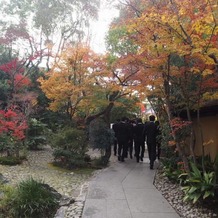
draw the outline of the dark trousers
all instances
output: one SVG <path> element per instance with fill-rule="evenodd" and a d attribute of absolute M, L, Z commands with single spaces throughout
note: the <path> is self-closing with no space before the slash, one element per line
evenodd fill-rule
<path fill-rule="evenodd" d="M 128 141 L 119 141 L 118 139 L 118 159 L 122 161 L 124 161 L 124 159 L 127 153 L 128 143 Z"/>
<path fill-rule="evenodd" d="M 129 153 L 130 157 L 132 157 L 133 149 L 133 140 L 131 140 L 128 142 L 127 152 L 126 153 L 126 157 L 127 157 Z"/>
<path fill-rule="evenodd" d="M 156 161 L 156 143 L 147 143 L 148 154 L 150 162 L 150 165 L 153 166 L 154 164 L 155 159 Z"/>
<path fill-rule="evenodd" d="M 118 145 L 117 140 L 116 138 L 114 141 L 114 150 L 113 148 L 114 152 L 114 155 L 118 154 L 117 153 L 117 143 Z"/>
<path fill-rule="evenodd" d="M 135 154 L 137 162 L 139 161 L 139 158 L 144 158 L 145 146 L 145 145 L 143 141 L 135 141 Z"/>

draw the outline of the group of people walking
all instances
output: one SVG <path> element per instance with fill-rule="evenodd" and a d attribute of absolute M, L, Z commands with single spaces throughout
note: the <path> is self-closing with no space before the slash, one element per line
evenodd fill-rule
<path fill-rule="evenodd" d="M 137 118 L 136 120 L 132 121 L 125 117 L 113 124 L 112 128 L 115 134 L 114 149 L 114 155 L 118 155 L 118 161 L 124 162 L 127 157 L 133 158 L 133 151 L 137 162 L 143 161 L 145 150 L 145 141 L 147 145 L 148 154 L 150 162 L 150 169 L 153 169 L 154 165 L 154 161 L 156 160 L 156 157 L 160 158 L 160 145 L 158 142 L 158 138 L 160 133 L 159 124 L 158 120 L 155 123 L 155 116 L 150 114 L 148 122 L 143 123 L 141 118 Z"/>

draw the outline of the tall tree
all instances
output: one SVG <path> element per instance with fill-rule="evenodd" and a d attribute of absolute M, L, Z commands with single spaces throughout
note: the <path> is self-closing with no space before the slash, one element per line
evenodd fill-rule
<path fill-rule="evenodd" d="M 99 0 L 84 1 L 82 0 L 69 0 L 65 1 L 57 0 L 40 1 L 20 0 L 10 1 L 2 0 L 0 6 L 1 15 L 8 18 L 1 22 L 0 26 L 1 32 L 1 36 L 0 41 L 6 45 L 11 47 L 17 51 L 19 47 L 21 57 L 22 55 L 32 56 L 34 60 L 29 60 L 31 64 L 38 65 L 43 61 L 49 69 L 49 63 L 51 59 L 56 59 L 66 44 L 70 42 L 72 43 L 80 41 L 84 38 L 85 32 L 89 25 L 89 20 L 97 17 L 97 13 L 99 5 Z"/>
<path fill-rule="evenodd" d="M 184 146 L 179 141 L 175 129 L 174 114 L 182 110 L 187 110 L 188 121 L 191 121 L 190 110 L 199 108 L 208 98 L 217 98 L 217 37 L 218 32 L 217 21 L 217 1 L 212 1 L 202 0 L 198 1 L 194 0 L 181 1 L 177 0 L 165 0 L 161 1 L 157 0 L 151 1 L 144 0 L 138 1 L 127 0 L 122 2 L 121 9 L 121 15 L 118 24 L 112 27 L 117 28 L 121 28 L 125 27 L 127 33 L 126 38 L 130 39 L 134 42 L 138 49 L 135 56 L 137 61 L 137 73 L 138 83 L 137 88 L 155 101 L 160 99 L 165 107 L 168 118 L 169 124 L 174 123 L 171 127 L 177 149 L 185 162 L 186 169 L 189 170 L 185 153 L 183 149 Z M 190 153 L 194 159 L 194 153 L 193 149 L 194 143 L 194 134 L 191 134 Z"/>

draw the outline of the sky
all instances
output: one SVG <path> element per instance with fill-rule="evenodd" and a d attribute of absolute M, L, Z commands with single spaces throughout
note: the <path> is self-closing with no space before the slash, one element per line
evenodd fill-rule
<path fill-rule="evenodd" d="M 116 9 L 106 5 L 107 4 L 103 3 L 100 8 L 98 21 L 93 22 L 91 25 L 91 46 L 94 51 L 98 53 L 104 53 L 106 50 L 106 48 L 104 40 L 110 24 L 113 19 L 119 15 L 119 11 Z"/>

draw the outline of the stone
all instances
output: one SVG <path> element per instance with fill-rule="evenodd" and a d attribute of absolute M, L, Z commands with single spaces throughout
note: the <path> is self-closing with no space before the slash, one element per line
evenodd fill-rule
<path fill-rule="evenodd" d="M 65 218 L 65 214 L 67 207 L 60 207 L 57 211 L 54 217 L 55 218 Z"/>
<path fill-rule="evenodd" d="M 67 197 L 62 197 L 60 200 L 60 201 L 59 205 L 62 206 L 68 206 L 74 203 L 75 201 L 75 199 Z"/>

